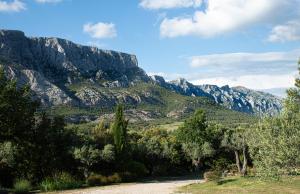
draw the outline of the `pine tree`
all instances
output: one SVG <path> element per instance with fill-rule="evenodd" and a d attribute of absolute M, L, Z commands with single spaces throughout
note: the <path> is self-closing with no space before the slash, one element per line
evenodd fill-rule
<path fill-rule="evenodd" d="M 123 154 L 127 145 L 127 131 L 128 119 L 127 121 L 124 117 L 124 109 L 122 105 L 118 105 L 116 109 L 115 115 L 115 119 L 112 125 L 112 130 L 114 141 L 115 146 L 117 154 Z"/>

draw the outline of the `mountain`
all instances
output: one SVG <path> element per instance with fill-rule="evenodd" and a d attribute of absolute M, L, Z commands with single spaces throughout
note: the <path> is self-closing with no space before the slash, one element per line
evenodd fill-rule
<path fill-rule="evenodd" d="M 32 89 L 42 101 L 43 104 L 48 105 L 70 104 L 89 105 L 93 103 L 87 102 L 86 95 L 91 95 L 87 98 L 95 98 L 95 93 L 89 90 L 81 92 L 77 94 L 72 93 L 67 87 L 71 85 L 84 83 L 97 85 L 107 87 L 115 87 L 128 86 L 132 82 L 141 81 L 147 81 L 150 79 L 143 70 L 139 68 L 136 56 L 118 52 L 102 50 L 94 47 L 82 46 L 63 39 L 55 38 L 27 38 L 22 31 L 0 30 L 0 62 L 4 65 L 6 70 L 11 78 L 18 78 L 19 82 L 24 83 L 30 83 Z"/>
<path fill-rule="evenodd" d="M 258 115 L 276 115 L 281 111 L 282 107 L 282 100 L 275 96 L 268 93 L 257 91 L 251 90 L 244 87 L 234 87 L 230 88 L 228 85 L 221 87 L 214 85 L 203 85 L 197 86 L 190 83 L 186 80 L 182 78 L 170 82 L 166 82 L 163 77 L 158 76 L 154 75 L 156 76 L 151 76 L 152 80 L 159 85 L 170 90 L 174 91 L 183 95 L 192 96 L 198 96 L 207 97 L 213 100 L 218 104 L 222 105 L 230 109 L 242 112 Z"/>
<path fill-rule="evenodd" d="M 4 69 L 8 78 L 17 80 L 18 85 L 29 84 L 36 98 L 40 100 L 44 108 L 52 112 L 66 116 L 73 122 L 94 120 L 98 117 L 99 111 L 109 112 L 117 103 L 122 103 L 133 110 L 129 113 L 136 116 L 145 114 L 146 120 L 160 118 L 181 118 L 198 108 L 202 108 L 208 111 L 212 120 L 217 117 L 222 120 L 229 115 L 233 115 L 237 118 L 246 118 L 247 116 L 218 106 L 218 104 L 230 109 L 253 114 L 277 114 L 281 108 L 279 99 L 271 95 L 242 88 L 219 87 L 210 85 L 196 86 L 183 79 L 167 83 L 162 77 L 156 76 L 150 78 L 139 66 L 135 55 L 113 51 L 103 50 L 93 47 L 79 45 L 67 40 L 58 38 L 32 37 L 26 37 L 23 32 L 11 30 L 0 30 L 0 64 Z"/>

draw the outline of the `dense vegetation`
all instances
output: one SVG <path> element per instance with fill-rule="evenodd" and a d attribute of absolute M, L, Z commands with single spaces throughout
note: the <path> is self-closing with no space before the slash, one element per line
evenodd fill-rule
<path fill-rule="evenodd" d="M 196 109 L 201 109 L 205 111 L 207 117 L 207 121 L 211 123 L 220 123 L 229 126 L 236 125 L 242 123 L 254 123 L 258 119 L 252 115 L 227 109 L 225 107 L 218 105 L 212 100 L 205 97 L 200 97 L 184 96 L 154 84 L 148 83 L 136 83 L 136 84 L 127 88 L 101 88 L 83 84 L 78 85 L 74 84 L 70 86 L 74 92 L 78 91 L 83 88 L 87 87 L 102 93 L 111 95 L 130 94 L 133 96 L 141 96 L 141 98 L 144 98 L 141 103 L 133 104 L 135 103 L 124 104 L 126 110 L 131 109 L 146 111 L 155 113 L 154 119 L 152 122 L 138 121 L 140 122 L 131 123 L 130 128 L 137 126 L 139 128 L 146 125 L 153 126 L 163 123 L 171 123 L 178 121 L 182 121 L 190 116 Z M 103 107 L 83 107 L 61 106 L 52 107 L 51 109 L 46 109 L 47 112 L 52 115 L 56 115 L 65 117 L 69 117 L 83 115 L 95 115 L 97 116 L 114 112 L 115 107 L 108 104 Z M 143 97 L 146 94 L 150 96 L 147 98 Z M 166 116 L 171 113 L 175 114 L 172 116 Z"/>
<path fill-rule="evenodd" d="M 196 111 L 180 125 L 178 129 L 168 130 L 153 126 L 137 130 L 137 128 L 129 130 L 130 123 L 125 118 L 123 105 L 118 105 L 115 109 L 114 121 L 102 120 L 97 124 L 86 128 L 74 125 L 66 127 L 63 118 L 50 115 L 39 110 L 39 103 L 33 100 L 28 86 L 17 86 L 15 81 L 6 79 L 4 73 L 0 70 L 0 187 L 13 188 L 15 192 L 27 192 L 33 189 L 39 189 L 44 191 L 65 189 L 79 187 L 84 185 L 93 186 L 134 180 L 146 176 L 182 175 L 191 172 L 203 173 L 207 171 L 203 176 L 208 180 L 219 180 L 222 174 L 240 174 L 244 176 L 249 174 L 265 178 L 273 178 L 278 179 L 283 176 L 299 174 L 300 155 L 300 79 L 296 79 L 296 88 L 289 90 L 283 113 L 277 117 L 263 119 L 256 124 L 250 123 L 229 126 L 207 121 L 207 115 L 208 109 Z"/>

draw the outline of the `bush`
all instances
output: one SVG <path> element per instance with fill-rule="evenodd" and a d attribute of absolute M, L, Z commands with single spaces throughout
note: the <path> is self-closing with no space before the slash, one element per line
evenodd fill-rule
<path fill-rule="evenodd" d="M 204 177 L 205 181 L 216 181 L 216 182 L 220 181 L 221 177 L 222 177 L 222 173 L 219 171 L 209 171 L 204 173 Z"/>
<path fill-rule="evenodd" d="M 118 183 L 122 182 L 122 179 L 120 175 L 118 174 L 120 173 L 115 173 L 112 175 L 107 177 L 108 182 L 111 183 Z"/>
<path fill-rule="evenodd" d="M 45 180 L 41 182 L 40 186 L 42 191 L 49 191 L 62 190 L 69 189 L 78 188 L 82 186 L 82 183 L 73 178 L 70 174 L 66 173 L 58 173 L 60 174 L 55 174 L 54 176 L 50 178 L 46 178 Z"/>
<path fill-rule="evenodd" d="M 31 189 L 31 184 L 28 180 L 24 179 L 21 179 L 17 180 L 14 184 L 14 193 L 20 194 L 24 194 L 29 193 L 29 192 Z"/>
<path fill-rule="evenodd" d="M 131 161 L 129 162 L 125 165 L 126 172 L 128 176 L 129 175 L 132 177 L 129 177 L 125 175 L 126 177 L 127 178 L 132 179 L 130 180 L 143 177 L 149 173 L 145 165 L 142 163 L 134 161 Z"/>
<path fill-rule="evenodd" d="M 121 173 L 122 180 L 123 182 L 127 182 L 135 180 L 136 178 L 131 172 L 127 171 Z"/>
<path fill-rule="evenodd" d="M 94 174 L 94 175 L 89 176 L 87 179 L 87 184 L 90 186 L 99 186 L 108 184 L 108 181 L 106 176 Z"/>
<path fill-rule="evenodd" d="M 122 179 L 119 173 L 114 173 L 113 175 L 107 176 L 108 177 L 98 174 L 94 174 L 88 177 L 87 182 L 88 185 L 91 186 L 97 186 L 106 185 L 112 183 L 118 183 L 122 182 Z"/>
<path fill-rule="evenodd" d="M 161 164 L 163 165 L 158 165 L 154 166 L 153 170 L 152 175 L 157 176 L 167 176 L 169 174 L 168 171 L 168 166 Z"/>

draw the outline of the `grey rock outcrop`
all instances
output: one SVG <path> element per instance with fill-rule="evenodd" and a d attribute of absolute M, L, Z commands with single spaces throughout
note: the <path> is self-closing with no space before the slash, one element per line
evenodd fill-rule
<path fill-rule="evenodd" d="M 282 108 L 282 99 L 273 95 L 266 93 L 248 89 L 243 87 L 233 87 L 231 88 L 228 86 L 219 87 L 215 85 L 194 85 L 186 80 L 182 78 L 172 81 L 168 82 L 164 81 L 162 77 L 152 76 L 152 81 L 157 84 L 163 87 L 174 91 L 183 95 L 192 96 L 200 96 L 207 97 L 213 100 L 218 104 L 222 105 L 230 109 L 242 112 L 258 115 L 260 116 L 265 115 L 274 115 L 279 114 Z"/>
<path fill-rule="evenodd" d="M 149 78 L 143 70 L 138 67 L 138 62 L 136 56 L 124 53 L 99 49 L 94 47 L 84 46 L 74 43 L 70 41 L 58 38 L 27 38 L 24 33 L 20 31 L 8 30 L 0 30 L 0 65 L 4 67 L 9 78 L 17 78 L 20 84 L 29 83 L 33 91 L 41 100 L 42 104 L 49 106 L 53 105 L 68 104 L 94 105 L 101 103 L 101 95 L 88 91 L 82 92 L 74 95 L 74 92 L 69 90 L 68 86 L 71 85 L 84 83 L 88 85 L 97 85 L 103 87 L 113 88 L 118 87 L 127 87 L 135 82 L 141 81 L 148 82 Z"/>

